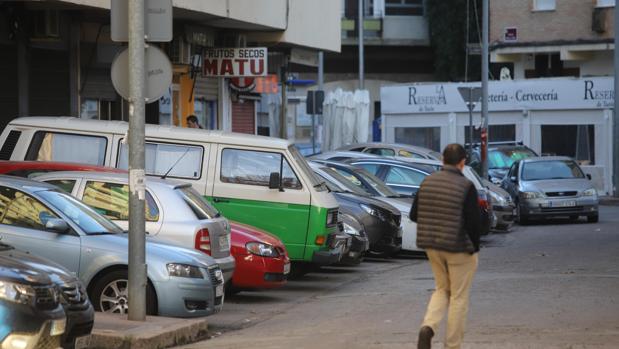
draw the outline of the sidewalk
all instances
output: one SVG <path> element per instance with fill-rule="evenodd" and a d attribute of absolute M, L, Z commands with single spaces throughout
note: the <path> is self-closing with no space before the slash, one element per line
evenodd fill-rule
<path fill-rule="evenodd" d="M 600 205 L 607 206 L 619 206 L 619 197 L 607 196 L 601 196 L 600 198 L 599 196 L 600 204 Z"/>
<path fill-rule="evenodd" d="M 206 318 L 184 319 L 149 316 L 145 322 L 129 321 L 126 315 L 108 314 L 97 312 L 95 316 L 95 323 L 91 335 L 89 348 L 100 349 L 112 348 L 117 349 L 140 349 L 163 348 L 192 343 L 208 338 L 207 327 L 207 322 Z"/>

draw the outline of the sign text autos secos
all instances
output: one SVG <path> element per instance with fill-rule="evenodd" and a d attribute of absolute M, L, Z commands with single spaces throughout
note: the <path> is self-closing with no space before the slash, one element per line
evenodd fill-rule
<path fill-rule="evenodd" d="M 203 67 L 203 76 L 209 76 L 232 77 L 267 76 L 267 48 L 261 48 L 216 48 L 206 50 L 204 54 Z"/>

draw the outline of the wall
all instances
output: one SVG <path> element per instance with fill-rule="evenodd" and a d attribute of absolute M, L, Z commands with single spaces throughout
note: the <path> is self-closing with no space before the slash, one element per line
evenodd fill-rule
<path fill-rule="evenodd" d="M 394 39 L 405 40 L 414 40 L 416 44 L 423 45 L 429 45 L 430 43 L 428 22 L 425 16 L 387 16 L 383 18 L 383 30 L 382 37 L 386 40 Z"/>

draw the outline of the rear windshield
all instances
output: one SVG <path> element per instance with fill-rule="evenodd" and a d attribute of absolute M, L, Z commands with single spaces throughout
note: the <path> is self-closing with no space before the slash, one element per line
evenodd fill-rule
<path fill-rule="evenodd" d="M 488 153 L 489 164 L 488 165 L 490 169 L 507 169 L 511 167 L 513 163 L 519 160 L 527 158 L 537 156 L 534 152 L 527 148 L 515 148 L 513 149 L 500 149 L 490 150 Z"/>
<path fill-rule="evenodd" d="M 523 164 L 522 175 L 522 179 L 530 181 L 538 180 L 561 179 L 584 178 L 584 174 L 576 163 L 570 160 L 554 160 L 550 161 L 529 162 Z"/>
<path fill-rule="evenodd" d="M 191 187 L 187 186 L 176 189 L 184 200 L 190 207 L 198 219 L 202 220 L 205 219 L 211 219 L 219 217 L 220 215 L 216 208 L 206 201 L 196 190 Z"/>

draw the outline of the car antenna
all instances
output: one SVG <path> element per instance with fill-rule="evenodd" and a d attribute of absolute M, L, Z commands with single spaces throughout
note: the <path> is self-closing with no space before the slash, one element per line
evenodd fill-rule
<path fill-rule="evenodd" d="M 188 152 L 189 151 L 189 147 L 187 147 L 187 149 L 185 151 L 176 161 L 161 178 L 162 179 L 166 179 L 166 178 L 168 175 L 183 158 Z"/>

